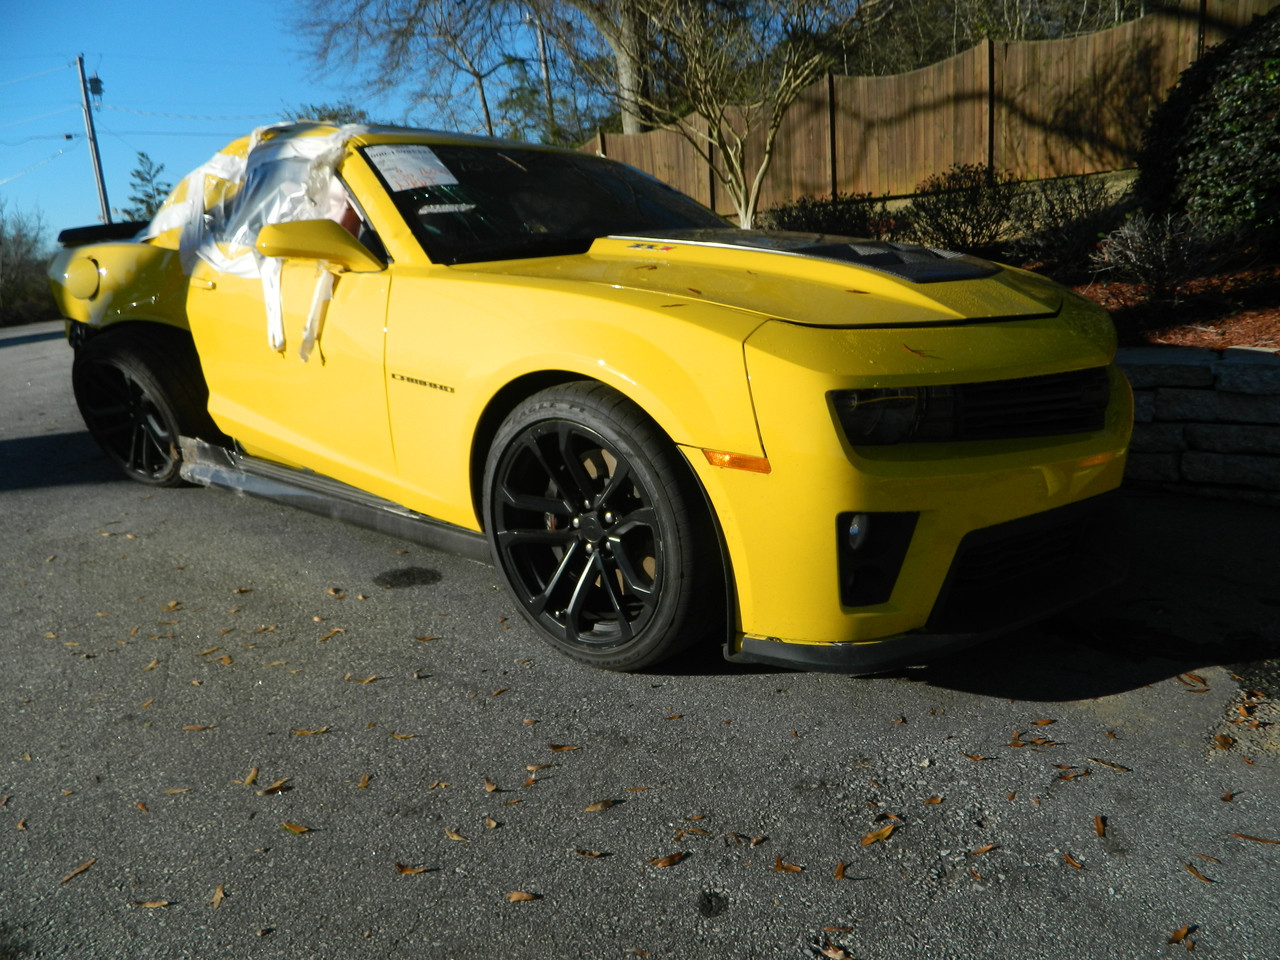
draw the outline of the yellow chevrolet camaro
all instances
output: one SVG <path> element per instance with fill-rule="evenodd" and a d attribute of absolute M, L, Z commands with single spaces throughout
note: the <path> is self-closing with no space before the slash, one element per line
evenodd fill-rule
<path fill-rule="evenodd" d="M 181 182 L 150 224 L 67 230 L 50 273 L 75 351 L 73 389 L 91 435 L 128 475 L 145 483 L 227 485 L 472 556 L 490 556 L 522 614 L 553 647 L 601 668 L 640 669 L 697 642 L 721 642 L 728 659 L 861 674 L 913 662 L 1046 615 L 1118 579 L 1113 493 L 1121 481 L 1132 416 L 1131 392 L 1115 366 L 1113 325 L 1099 308 L 1036 275 L 941 250 L 840 237 L 742 231 L 644 173 L 582 152 L 393 128 L 293 124 L 264 128 L 230 145 Z"/>

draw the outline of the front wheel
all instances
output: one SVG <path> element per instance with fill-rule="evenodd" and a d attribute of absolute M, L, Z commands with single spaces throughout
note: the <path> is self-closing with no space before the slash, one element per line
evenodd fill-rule
<path fill-rule="evenodd" d="M 485 524 L 495 562 L 525 616 L 552 646 L 583 662 L 616 670 L 636 670 L 668 657 L 695 640 L 709 635 L 723 619 L 723 576 L 710 523 L 682 455 L 648 416 L 623 396 L 602 384 L 570 383 L 530 396 L 499 428 L 487 460 L 484 491 Z"/>

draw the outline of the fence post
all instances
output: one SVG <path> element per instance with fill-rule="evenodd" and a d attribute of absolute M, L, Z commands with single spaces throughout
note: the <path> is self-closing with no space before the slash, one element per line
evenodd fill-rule
<path fill-rule="evenodd" d="M 828 131 L 828 165 L 832 200 L 836 201 L 838 194 L 837 155 L 836 144 L 836 115 L 834 75 L 828 71 L 826 78 L 827 113 Z"/>
<path fill-rule="evenodd" d="M 997 115 L 996 104 L 996 82 L 995 71 L 996 67 L 995 46 L 993 41 L 985 38 L 982 42 L 986 47 L 987 60 L 986 81 L 987 118 L 987 165 L 988 171 L 994 172 L 996 155 L 996 119 Z"/>

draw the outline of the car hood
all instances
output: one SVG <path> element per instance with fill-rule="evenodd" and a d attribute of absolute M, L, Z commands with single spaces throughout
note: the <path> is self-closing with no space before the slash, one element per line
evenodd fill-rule
<path fill-rule="evenodd" d="M 596 240 L 585 254 L 467 265 L 457 269 L 630 288 L 683 302 L 702 300 L 798 324 L 832 327 L 914 326 L 1052 316 L 1062 307 L 1061 290 L 1045 278 L 965 255 L 916 246 L 805 233 L 775 233 L 726 229 L 608 237 Z"/>

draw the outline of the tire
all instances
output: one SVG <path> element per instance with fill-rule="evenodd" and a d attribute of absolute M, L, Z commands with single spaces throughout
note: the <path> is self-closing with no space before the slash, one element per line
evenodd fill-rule
<path fill-rule="evenodd" d="M 569 383 L 532 395 L 509 415 L 497 432 L 486 462 L 483 507 L 486 531 L 496 565 L 523 614 L 551 646 L 580 661 L 612 670 L 634 670 L 649 666 L 714 633 L 724 618 L 724 576 L 711 523 L 684 458 L 657 425 L 634 404 L 603 384 Z"/>
<path fill-rule="evenodd" d="M 183 333 L 154 325 L 145 331 L 138 329 L 110 331 L 91 337 L 77 347 L 72 372 L 74 395 L 88 431 L 105 454 L 131 479 L 149 486 L 181 486 L 179 435 L 216 440 L 224 439 L 207 414 L 207 390 L 192 343 Z"/>

